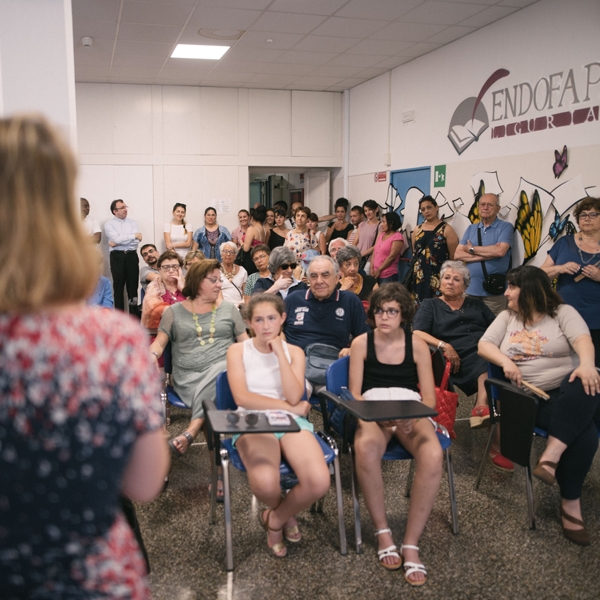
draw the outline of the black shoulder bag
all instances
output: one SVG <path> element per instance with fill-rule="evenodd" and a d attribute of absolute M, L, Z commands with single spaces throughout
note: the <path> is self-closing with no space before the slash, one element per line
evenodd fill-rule
<path fill-rule="evenodd" d="M 481 265 L 484 277 L 483 288 L 487 293 L 493 296 L 496 296 L 504 294 L 506 283 L 506 274 L 499 273 L 488 275 L 488 273 L 485 265 L 485 261 L 481 261 Z M 481 228 L 477 227 L 477 232 L 479 245 L 482 246 Z"/>

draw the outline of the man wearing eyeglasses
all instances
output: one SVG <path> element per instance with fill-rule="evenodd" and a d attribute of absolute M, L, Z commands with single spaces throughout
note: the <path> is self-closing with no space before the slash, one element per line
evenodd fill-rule
<path fill-rule="evenodd" d="M 157 266 L 159 254 L 154 244 L 146 244 L 141 247 L 140 252 L 141 255 L 146 264 L 140 270 L 140 284 L 145 292 L 148 284 L 159 277 L 159 272 Z"/>
<path fill-rule="evenodd" d="M 126 288 L 129 305 L 129 312 L 137 314 L 137 294 L 139 271 L 139 261 L 137 253 L 137 248 L 142 238 L 137 221 L 127 218 L 128 208 L 121 198 L 112 202 L 110 209 L 115 218 L 105 223 L 105 233 L 108 239 L 110 254 L 110 266 L 113 279 L 114 301 L 116 309 L 125 311 L 124 300 L 124 289 Z"/>
<path fill-rule="evenodd" d="M 369 330 L 363 305 L 356 294 L 336 289 L 340 277 L 338 264 L 328 256 L 317 256 L 309 264 L 307 274 L 310 289 L 289 294 L 285 301 L 287 317 L 284 326 L 284 331 L 287 341 L 304 349 L 311 344 L 320 343 L 332 346 L 340 350 L 340 356 L 348 355 L 351 339 Z"/>
<path fill-rule="evenodd" d="M 480 222 L 469 225 L 455 252 L 454 259 L 465 262 L 471 274 L 470 283 L 466 291 L 468 296 L 482 300 L 496 316 L 506 308 L 507 302 L 503 292 L 505 286 L 502 282 L 511 265 L 511 248 L 514 229 L 512 225 L 497 218 L 501 208 L 497 194 L 483 194 L 478 203 Z"/>

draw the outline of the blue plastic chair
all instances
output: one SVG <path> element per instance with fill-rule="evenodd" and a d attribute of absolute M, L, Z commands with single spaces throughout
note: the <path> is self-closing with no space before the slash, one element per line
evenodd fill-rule
<path fill-rule="evenodd" d="M 230 463 L 239 471 L 246 472 L 245 467 L 238 452 L 233 445 L 232 439 L 220 439 L 211 433 L 212 443 L 220 451 L 215 453 L 215 461 L 211 462 L 212 487 L 211 498 L 211 523 L 215 523 L 216 515 L 217 466 L 219 460 L 223 467 L 224 507 L 225 517 L 226 552 L 226 567 L 228 571 L 233 571 L 233 553 L 231 515 L 230 486 L 228 467 Z M 337 446 L 332 438 L 323 432 L 319 431 L 314 434 L 323 452 L 326 462 L 333 471 L 335 481 L 340 543 L 340 554 L 347 555 L 346 537 L 344 523 L 341 479 L 339 465 L 339 454 Z M 226 370 L 218 375 L 216 383 L 216 402 L 204 402 L 205 411 L 211 408 L 215 408 L 219 410 L 234 410 L 238 408 L 230 389 Z M 282 480 L 291 481 L 296 477 L 288 463 L 282 460 L 280 467 L 280 473 Z M 322 511 L 322 498 L 314 509 Z"/>
<path fill-rule="evenodd" d="M 352 488 L 356 544 L 356 553 L 362 553 L 362 542 L 358 496 L 358 490 L 355 461 L 355 457 L 352 440 L 348 438 L 348 430 L 349 420 L 346 416 L 344 420 L 344 426 L 340 428 L 329 419 L 329 424 L 340 437 L 347 441 L 352 463 Z M 447 430 L 439 424 L 436 433 L 446 457 L 453 533 L 458 535 L 459 531 L 458 516 L 451 451 L 451 441 Z M 345 357 L 335 362 L 328 368 L 326 380 L 327 391 L 322 397 L 327 400 L 327 392 L 340 397 L 343 393 L 345 399 L 351 398 L 347 390 L 349 370 L 349 357 Z M 405 493 L 406 497 L 409 497 L 414 471 L 413 457 L 394 437 L 390 442 L 383 456 L 383 460 L 412 460 Z"/>

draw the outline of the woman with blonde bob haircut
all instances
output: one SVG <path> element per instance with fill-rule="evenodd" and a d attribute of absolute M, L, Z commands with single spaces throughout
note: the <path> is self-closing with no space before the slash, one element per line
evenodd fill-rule
<path fill-rule="evenodd" d="M 136 501 L 150 501 L 161 491 L 168 468 L 168 450 L 164 438 L 160 380 L 147 352 L 145 332 L 133 320 L 118 311 L 99 311 L 85 305 L 86 298 L 93 292 L 98 276 L 98 263 L 93 244 L 84 231 L 74 193 L 76 162 L 65 141 L 42 116 L 26 115 L 0 120 L 0 255 L 3 267 L 0 273 L 0 484 L 3 499 L 0 503 L 0 598 L 46 597 L 50 588 L 54 597 L 124 597 L 140 599 L 149 597 L 144 561 L 119 505 L 120 494 Z"/>

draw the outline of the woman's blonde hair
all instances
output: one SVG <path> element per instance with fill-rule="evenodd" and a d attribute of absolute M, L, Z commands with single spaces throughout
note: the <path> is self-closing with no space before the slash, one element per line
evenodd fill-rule
<path fill-rule="evenodd" d="M 75 200 L 74 185 L 77 170 L 75 159 L 68 145 L 54 127 L 42 115 L 28 114 L 0 120 L 0 311 L 34 312 L 46 307 L 81 301 L 93 294 L 99 275 L 98 261 L 92 241 L 83 229 L 79 207 Z"/>

